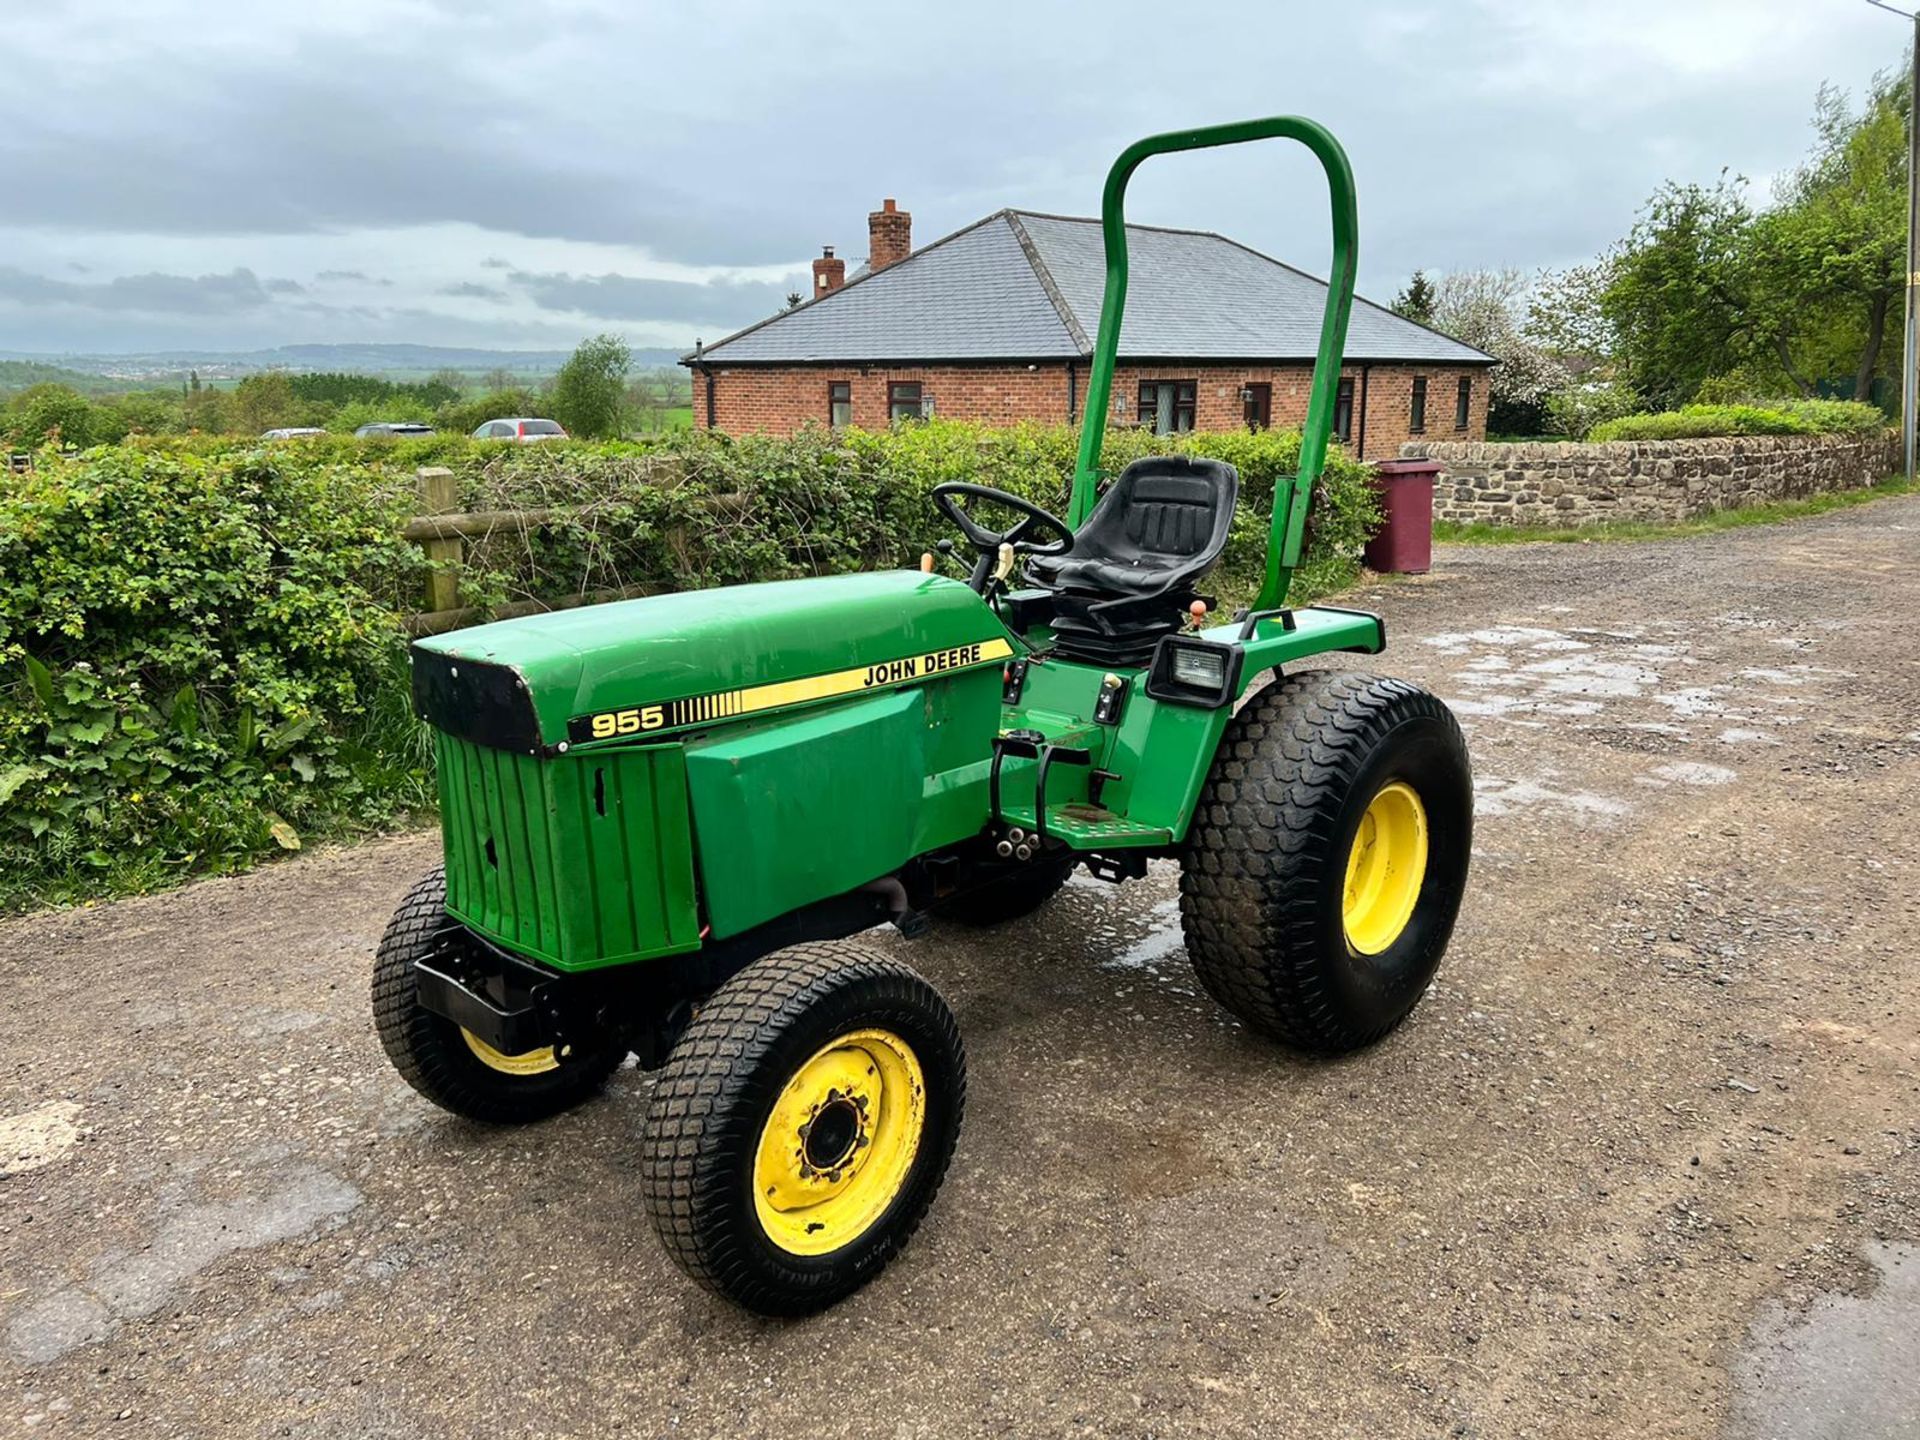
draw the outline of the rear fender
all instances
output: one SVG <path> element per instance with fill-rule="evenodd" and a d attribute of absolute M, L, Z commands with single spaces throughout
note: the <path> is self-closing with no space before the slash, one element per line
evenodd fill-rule
<path fill-rule="evenodd" d="M 1239 703 L 1264 675 L 1315 655 L 1343 652 L 1375 655 L 1385 649 L 1385 622 L 1371 613 L 1328 606 L 1262 613 L 1196 633 L 1196 638 L 1226 647 L 1237 657 L 1237 672 L 1230 676 L 1227 702 L 1204 706 L 1149 695 L 1142 677 L 1137 681 L 1111 746 L 1107 768 L 1122 777 L 1108 788 L 1109 804 L 1135 824 L 1165 828 L 1177 842 L 1183 840 L 1225 729 Z"/>

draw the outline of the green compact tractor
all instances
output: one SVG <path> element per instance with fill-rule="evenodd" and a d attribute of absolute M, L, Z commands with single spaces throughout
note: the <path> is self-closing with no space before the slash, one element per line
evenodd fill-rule
<path fill-rule="evenodd" d="M 668 1254 L 698 1282 L 770 1315 L 818 1309 L 866 1282 L 908 1241 L 943 1180 L 961 1123 L 966 1063 L 954 1017 L 935 989 L 905 964 L 848 938 L 886 922 L 913 936 L 937 919 L 986 926 L 1036 911 L 1081 867 L 1112 883 L 1143 876 L 1152 857 L 1177 859 L 1186 949 L 1204 987 L 1249 1027 L 1307 1051 L 1346 1052 L 1389 1032 L 1421 997 L 1449 939 L 1468 873 L 1472 786 L 1461 732 L 1444 704 L 1414 685 L 1340 669 L 1292 669 L 1316 654 L 1383 650 L 1379 618 L 1329 606 L 1284 608 L 1329 437 L 1355 269 L 1355 197 L 1345 153 L 1318 124 L 1287 116 L 1147 138 L 1118 157 L 1103 193 L 1106 287 L 1068 516 L 971 484 L 940 485 L 935 499 L 977 557 L 965 582 L 922 568 L 771 583 L 617 603 L 482 626 L 413 647 L 414 702 L 435 733 L 446 860 L 406 897 L 380 945 L 371 987 L 376 1026 L 400 1074 L 440 1107 L 483 1122 L 518 1123 L 550 1116 L 593 1094 L 629 1053 L 658 1074 L 642 1149 L 641 1192 Z M 1304 142 L 1330 179 L 1335 249 L 1297 477 L 1276 487 L 1263 587 L 1250 609 L 1211 624 L 1198 587 L 1225 546 L 1239 491 L 1236 470 L 1215 460 L 1161 456 L 1134 462 L 1100 490 L 1102 443 L 1127 285 L 1126 184 L 1147 156 L 1276 136 Z"/>

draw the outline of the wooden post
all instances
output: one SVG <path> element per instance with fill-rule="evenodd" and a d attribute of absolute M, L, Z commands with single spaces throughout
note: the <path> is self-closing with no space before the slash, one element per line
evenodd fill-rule
<path fill-rule="evenodd" d="M 428 576 L 425 607 L 430 613 L 458 609 L 458 569 L 463 553 L 463 541 L 456 536 L 423 541 L 423 549 L 428 561 L 434 565 Z M 445 467 L 422 467 L 417 470 L 422 515 L 452 514 L 458 512 L 458 489 L 453 471 Z"/>

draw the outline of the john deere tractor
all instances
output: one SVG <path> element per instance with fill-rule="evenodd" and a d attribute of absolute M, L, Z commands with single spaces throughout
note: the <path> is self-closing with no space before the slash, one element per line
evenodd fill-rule
<path fill-rule="evenodd" d="M 1282 117 L 1149 137 L 1121 153 L 1104 187 L 1106 287 L 1067 516 L 979 485 L 941 484 L 933 496 L 974 555 L 967 580 L 913 568 L 662 596 L 480 626 L 413 647 L 413 698 L 435 735 L 446 859 L 406 897 L 381 942 L 371 985 L 375 1022 L 389 1057 L 414 1088 L 448 1111 L 494 1124 L 538 1121 L 590 1097 L 630 1053 L 656 1071 L 640 1169 L 644 1201 L 669 1256 L 694 1279 L 753 1311 L 791 1315 L 828 1305 L 876 1275 L 919 1225 L 948 1167 L 962 1118 L 966 1062 L 955 1019 L 934 987 L 895 957 L 849 939 L 883 923 L 915 936 L 936 920 L 988 926 L 1040 909 L 1079 867 L 1111 883 L 1141 878 L 1155 856 L 1177 860 L 1186 948 L 1203 986 L 1248 1027 L 1306 1051 L 1345 1052 L 1388 1033 L 1420 999 L 1448 941 L 1468 872 L 1472 788 L 1461 732 L 1444 704 L 1412 683 L 1296 664 L 1329 652 L 1380 653 L 1386 638 L 1378 617 L 1332 606 L 1284 606 L 1328 442 L 1352 294 L 1357 226 L 1351 172 L 1338 142 L 1314 122 Z M 1150 156 L 1279 136 L 1303 142 L 1325 167 L 1332 199 L 1334 254 L 1297 476 L 1276 486 L 1263 584 L 1250 608 L 1214 622 L 1200 587 L 1226 544 L 1240 485 L 1231 465 L 1181 456 L 1141 459 L 1108 479 L 1099 466 L 1129 272 L 1123 198 L 1134 169 Z"/>

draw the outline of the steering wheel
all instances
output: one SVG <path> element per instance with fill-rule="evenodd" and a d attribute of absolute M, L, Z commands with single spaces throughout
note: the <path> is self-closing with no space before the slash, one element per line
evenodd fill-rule
<path fill-rule="evenodd" d="M 933 488 L 932 496 L 939 509 L 958 526 L 964 536 L 980 552 L 969 583 L 984 597 L 995 583 L 1004 584 L 1012 565 L 1002 566 L 1002 547 L 1010 547 L 1015 555 L 1054 557 L 1067 554 L 1075 544 L 1072 529 L 1054 514 L 1019 496 L 989 487 L 963 482 L 945 482 Z M 977 523 L 955 499 L 962 496 L 998 503 L 1020 513 L 1023 517 L 1009 530 L 994 533 Z M 1032 537 L 1050 533 L 1054 538 L 1041 542 Z"/>

